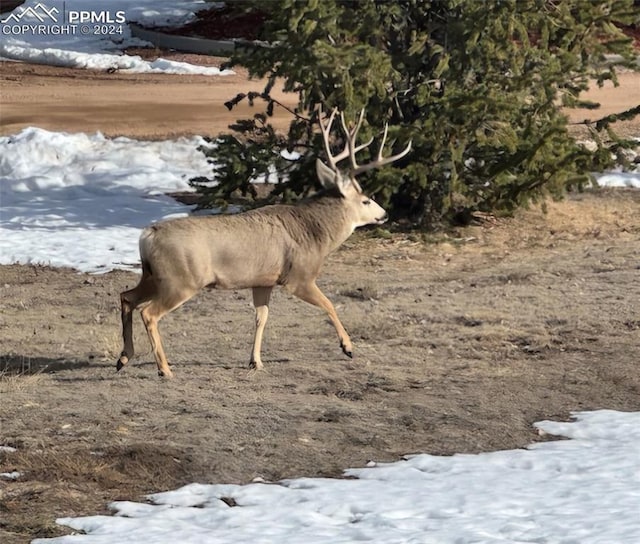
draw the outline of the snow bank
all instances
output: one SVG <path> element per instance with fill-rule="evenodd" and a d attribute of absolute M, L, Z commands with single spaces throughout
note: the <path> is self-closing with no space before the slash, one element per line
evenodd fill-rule
<path fill-rule="evenodd" d="M 595 174 L 596 182 L 601 187 L 617 187 L 640 188 L 640 172 L 606 172 L 604 173 Z"/>
<path fill-rule="evenodd" d="M 603 411 L 577 413 L 574 423 L 544 422 L 535 425 L 542 431 L 572 439 L 536 444 L 527 449 L 447 457 L 418 455 L 401 462 L 349 470 L 344 474 L 358 479 L 299 478 L 271 484 L 227 485 L 191 484 L 174 491 L 150 495 L 151 504 L 116 502 L 110 505 L 117 515 L 58 519 L 59 523 L 88 534 L 36 540 L 33 544 L 120 544 L 126 542 L 153 544 L 263 543 L 312 544 L 367 542 L 384 544 L 427 543 L 447 544 L 525 542 L 555 542 L 589 544 L 634 544 L 640 541 L 640 455 L 640 414 Z"/>
<path fill-rule="evenodd" d="M 116 69 L 130 72 L 215 75 L 228 75 L 234 73 L 228 70 L 222 71 L 214 67 L 198 66 L 162 59 L 152 62 L 146 61 L 138 56 L 121 55 L 120 51 L 124 48 L 149 44 L 131 36 L 129 22 L 137 22 L 143 25 L 166 26 L 179 26 L 194 18 L 196 11 L 213 6 L 203 0 L 178 2 L 174 0 L 111 0 L 107 3 L 99 3 L 89 0 L 28 0 L 9 14 L 4 14 L 0 29 L 0 57 L 13 60 L 67 67 L 103 70 Z M 102 13 L 105 20 L 115 21 L 111 23 L 68 23 L 71 11 L 83 11 L 89 13 Z"/>
<path fill-rule="evenodd" d="M 23 61 L 32 63 L 63 67 L 99 70 L 121 70 L 129 72 L 204 75 L 212 76 L 233 74 L 234 72 L 210 66 L 202 66 L 160 58 L 154 61 L 145 61 L 139 56 L 110 54 L 106 53 L 85 53 L 52 48 L 41 49 L 16 45 L 0 44 L 0 56 L 10 59 Z"/>
<path fill-rule="evenodd" d="M 137 243 L 141 228 L 154 221 L 167 217 L 186 214 L 189 208 L 166 196 L 167 192 L 191 190 L 188 181 L 191 177 L 211 174 L 211 166 L 197 147 L 207 143 L 199 137 L 157 142 L 132 140 L 128 138 L 108 139 L 101 135 L 56 133 L 28 127 L 17 135 L 0 138 L 0 264 L 21 263 L 35 263 L 71 267 L 87 272 L 99 272 L 117 268 L 132 268 L 139 263 Z"/>

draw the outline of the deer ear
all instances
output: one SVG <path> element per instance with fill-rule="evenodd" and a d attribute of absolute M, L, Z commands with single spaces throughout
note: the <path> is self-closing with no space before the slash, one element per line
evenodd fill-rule
<path fill-rule="evenodd" d="M 339 179 L 339 174 L 326 165 L 319 159 L 316 159 L 316 169 L 317 177 L 321 184 L 325 189 L 329 189 L 337 186 L 337 183 Z"/>

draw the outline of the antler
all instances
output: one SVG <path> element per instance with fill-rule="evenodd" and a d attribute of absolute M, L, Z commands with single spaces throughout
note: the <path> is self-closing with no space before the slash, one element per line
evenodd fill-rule
<path fill-rule="evenodd" d="M 351 157 L 352 171 L 354 177 L 362 173 L 373 169 L 378 168 L 396 161 L 407 155 L 411 151 L 412 145 L 412 140 L 408 143 L 404 150 L 397 154 L 387 157 L 383 157 L 382 155 L 388 132 L 388 123 L 385 123 L 384 132 L 382 142 L 379 148 L 378 154 L 376 159 L 370 163 L 360 166 L 357 165 L 354 156 Z"/>
<path fill-rule="evenodd" d="M 326 125 L 323 124 L 321 116 L 322 110 L 320 105 L 319 112 L 319 123 L 323 138 L 324 145 L 330 167 L 335 171 L 338 171 L 337 163 L 348 157 L 351 159 L 351 164 L 358 166 L 355 162 L 355 153 L 367 147 L 373 142 L 373 138 L 366 143 L 359 146 L 355 145 L 356 138 L 364 117 L 364 108 L 361 112 L 356 126 L 352 130 L 347 129 L 343 113 L 340 114 L 344 132 L 347 137 L 343 151 L 336 155 L 332 155 L 329 142 L 331 127 L 336 114 L 338 113 L 338 109 L 334 107 Z"/>
<path fill-rule="evenodd" d="M 324 125 L 321 117 L 322 109 L 320 105 L 319 112 L 319 123 L 323 138 L 323 141 L 329 164 L 332 170 L 338 171 L 337 163 L 348 157 L 350 160 L 351 172 L 354 177 L 362 173 L 382 166 L 393 162 L 405 156 L 411 150 L 412 142 L 410 141 L 406 148 L 400 153 L 386 158 L 382 155 L 388 132 L 388 124 L 385 124 L 383 139 L 376 160 L 365 165 L 359 166 L 356 161 L 355 154 L 373 143 L 374 137 L 364 144 L 356 145 L 356 139 L 364 118 L 365 109 L 361 110 L 356 126 L 351 129 L 347 127 L 344 114 L 340 113 L 341 124 L 346 137 L 345 147 L 341 153 L 332 156 L 329 142 L 331 126 L 338 110 L 337 107 L 333 109 L 326 125 Z"/>

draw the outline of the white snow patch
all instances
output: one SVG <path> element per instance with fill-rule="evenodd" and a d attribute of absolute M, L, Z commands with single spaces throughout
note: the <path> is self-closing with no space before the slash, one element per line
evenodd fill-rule
<path fill-rule="evenodd" d="M 229 70 L 222 71 L 215 67 L 199 66 L 162 59 L 150 62 L 138 56 L 123 55 L 119 52 L 127 47 L 151 45 L 132 36 L 128 22 L 137 22 L 144 25 L 163 26 L 176 26 L 184 24 L 194 18 L 196 12 L 214 5 L 203 0 L 179 2 L 172 0 L 111 0 L 102 4 L 91 0 L 27 0 L 22 6 L 18 6 L 11 14 L 3 14 L 3 21 L 0 25 L 0 56 L 6 59 L 59 66 L 100 70 L 116 69 L 130 72 L 182 74 L 196 74 L 213 76 L 234 74 Z M 112 21 L 119 21 L 118 12 L 124 12 L 125 22 L 76 24 L 67 22 L 70 11 L 103 12 Z M 45 9 L 56 17 L 56 22 L 45 14 Z M 66 27 L 74 31 L 59 32 L 54 30 Z"/>
<path fill-rule="evenodd" d="M 640 172 L 607 172 L 594 175 L 599 186 L 604 187 L 617 187 L 640 188 Z"/>
<path fill-rule="evenodd" d="M 138 246 L 139 230 L 153 221 L 187 214 L 190 208 L 177 202 L 164 193 L 192 190 L 188 183 L 191 177 L 211 175 L 211 165 L 197 147 L 207 143 L 200 136 L 167 141 L 142 141 L 125 138 L 108 139 L 99 133 L 93 135 L 57 133 L 35 128 L 27 128 L 16 135 L 0 138 L 0 264 L 20 263 L 70 267 L 87 272 L 102 272 L 117 268 L 132 268 L 139 263 Z"/>
<path fill-rule="evenodd" d="M 19 479 L 22 475 L 22 473 L 17 471 L 14 471 L 10 472 L 4 472 L 0 473 L 0 478 L 11 480 L 15 480 Z"/>
<path fill-rule="evenodd" d="M 421 454 L 396 463 L 380 463 L 373 467 L 347 470 L 344 474 L 357 479 L 296 478 L 273 484 L 223 485 L 190 484 L 179 489 L 149 496 L 152 504 L 119 501 L 110 505 L 116 515 L 58 519 L 59 523 L 87 534 L 37 540 L 33 544 L 119 544 L 125 542 L 204 544 L 232 542 L 236 544 L 314 544 L 367 542 L 384 544 L 427 543 L 449 544 L 536 542 L 555 542 L 589 544 L 634 544 L 640 541 L 640 455 L 640 414 L 604 410 L 575 413 L 575 421 L 567 423 L 545 421 L 535 425 L 547 433 L 563 435 L 572 439 L 535 444 L 526 449 L 446 457 Z M 236 506 L 226 505 L 231 498 Z"/>

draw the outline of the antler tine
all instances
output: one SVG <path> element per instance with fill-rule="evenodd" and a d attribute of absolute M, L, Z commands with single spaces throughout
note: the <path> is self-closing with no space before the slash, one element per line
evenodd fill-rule
<path fill-rule="evenodd" d="M 322 108 L 321 104 L 318 113 L 318 119 L 323 139 L 323 141 L 329 165 L 333 171 L 338 171 L 337 164 L 340 161 L 349 156 L 348 141 L 345 145 L 345 147 L 342 152 L 335 156 L 331 154 L 330 141 L 330 132 L 333 121 L 338 111 L 336 106 L 332 111 L 326 126 L 323 123 L 321 115 L 322 115 Z"/>
<path fill-rule="evenodd" d="M 355 176 L 367 171 L 384 166 L 400 159 L 409 153 L 412 147 L 412 141 L 410 141 L 402 152 L 392 156 L 384 158 L 382 154 L 384 149 L 388 133 L 388 123 L 386 123 L 382 140 L 377 156 L 376 160 L 368 164 L 354 168 L 353 175 Z"/>
<path fill-rule="evenodd" d="M 388 133 L 388 123 L 385 123 L 384 131 L 382 141 L 379 148 L 377 157 L 376 161 L 380 161 L 383 160 L 382 154 L 387 137 Z"/>
<path fill-rule="evenodd" d="M 329 165 L 331 169 L 337 172 L 338 170 L 337 163 L 348 157 L 350 160 L 351 172 L 354 177 L 367 171 L 384 166 L 400 159 L 409 153 L 412 147 L 412 142 L 410 141 L 404 150 L 398 154 L 387 157 L 383 157 L 383 153 L 388 134 L 388 122 L 385 126 L 382 141 L 378 151 L 376 160 L 368 164 L 361 166 L 357 164 L 356 157 L 356 153 L 370 146 L 374 140 L 373 136 L 369 141 L 359 145 L 356 145 L 357 136 L 364 119 L 365 109 L 361 110 L 356 123 L 352 129 L 348 129 L 344 114 L 340 111 L 340 118 L 346 141 L 343 151 L 336 155 L 332 155 L 330 144 L 330 133 L 333 122 L 338 111 L 338 108 L 334 108 L 331 113 L 326 124 L 322 121 L 322 107 L 320 106 L 318 112 L 318 118 Z"/>
<path fill-rule="evenodd" d="M 359 167 L 355 157 L 356 153 L 370 145 L 374 139 L 373 137 L 367 142 L 356 147 L 356 139 L 364 118 L 365 109 L 363 108 L 360 113 L 356 126 L 350 130 L 347 127 L 343 112 L 341 115 L 341 121 L 343 129 L 347 138 L 347 144 L 349 151 L 349 155 L 352 171 L 356 171 Z"/>

